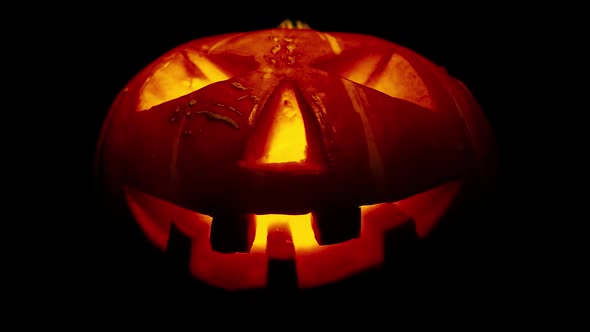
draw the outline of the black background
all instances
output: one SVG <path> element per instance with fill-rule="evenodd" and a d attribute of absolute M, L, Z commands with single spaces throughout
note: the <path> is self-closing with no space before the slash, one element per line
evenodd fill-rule
<path fill-rule="evenodd" d="M 43 53 L 49 70 L 43 77 L 48 84 L 44 92 L 50 92 L 43 109 L 57 112 L 44 127 L 44 141 L 34 156 L 44 162 L 44 184 L 39 194 L 42 214 L 56 220 L 43 224 L 43 249 L 33 253 L 40 265 L 31 282 L 51 294 L 43 297 L 51 302 L 56 296 L 63 297 L 77 309 L 100 303 L 118 307 L 141 303 L 154 307 L 169 306 L 186 299 L 190 304 L 222 302 L 221 307 L 238 308 L 244 303 L 262 306 L 286 305 L 297 299 L 220 294 L 201 288 L 168 271 L 165 260 L 145 240 L 129 220 L 112 218 L 99 205 L 92 170 L 97 140 L 102 123 L 115 96 L 137 72 L 168 50 L 190 40 L 222 33 L 273 28 L 286 18 L 301 20 L 317 30 L 350 32 L 371 34 L 410 48 L 446 68 L 449 73 L 464 82 L 482 106 L 496 136 L 500 154 L 500 168 L 497 193 L 483 210 L 473 209 L 458 215 L 441 229 L 428 243 L 421 277 L 411 283 L 368 285 L 360 282 L 314 296 L 312 300 L 319 304 L 336 299 L 346 299 L 342 303 L 361 310 L 371 296 L 393 305 L 414 307 L 430 305 L 442 309 L 449 300 L 459 304 L 461 310 L 467 309 L 488 315 L 491 311 L 480 309 L 500 300 L 504 308 L 493 312 L 498 316 L 508 314 L 530 295 L 523 279 L 531 257 L 524 257 L 523 245 L 519 245 L 523 211 L 515 199 L 525 185 L 519 176 L 522 170 L 519 161 L 523 160 L 517 118 L 526 116 L 520 108 L 515 87 L 521 86 L 526 70 L 523 61 L 535 27 L 534 23 L 524 24 L 521 14 L 505 7 L 415 3 L 410 4 L 361 2 L 326 5 L 285 2 L 272 4 L 244 3 L 177 4 L 169 3 L 125 7 L 97 4 L 70 10 L 70 14 L 48 15 L 48 22 L 39 26 L 36 39 L 43 47 L 33 47 L 37 53 Z M 353 296 L 362 296 L 364 303 L 357 303 Z"/>

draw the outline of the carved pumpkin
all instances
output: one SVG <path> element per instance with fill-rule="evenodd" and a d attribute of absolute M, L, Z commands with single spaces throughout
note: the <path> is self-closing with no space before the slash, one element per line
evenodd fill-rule
<path fill-rule="evenodd" d="M 388 245 L 397 240 L 391 235 L 400 229 L 419 240 L 427 236 L 468 184 L 492 175 L 493 140 L 484 115 L 468 89 L 439 66 L 407 48 L 373 36 L 350 33 L 316 31 L 303 24 L 286 22 L 269 30 L 225 34 L 190 41 L 163 54 L 131 79 L 115 99 L 104 123 L 97 153 L 96 165 L 105 193 L 128 208 L 145 236 L 162 251 L 169 251 L 179 239 L 186 239 L 186 267 L 195 278 L 213 286 L 229 290 L 264 288 L 274 282 L 275 264 L 284 263 L 291 267 L 290 275 L 282 277 L 300 289 L 332 283 L 385 264 Z"/>

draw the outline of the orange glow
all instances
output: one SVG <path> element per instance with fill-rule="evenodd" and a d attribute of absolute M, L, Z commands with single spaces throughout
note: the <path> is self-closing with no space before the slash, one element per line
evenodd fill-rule
<path fill-rule="evenodd" d="M 398 54 L 393 54 L 390 59 L 387 65 L 380 74 L 370 79 L 367 83 L 367 85 L 391 96 L 406 100 L 432 110 L 434 106 L 428 90 L 423 80 L 410 63 L 404 58 Z"/>
<path fill-rule="evenodd" d="M 263 156 L 257 162 L 263 164 L 306 161 L 307 157 L 307 140 L 303 118 L 295 93 L 292 89 L 286 89 L 281 92 L 281 97 L 279 107 L 274 114 L 273 120 L 269 130 L 269 136 Z"/>
<path fill-rule="evenodd" d="M 266 250 L 267 238 L 268 230 L 274 226 L 282 224 L 287 224 L 290 230 L 295 249 L 306 249 L 318 247 L 319 245 L 315 238 L 311 222 L 311 213 L 303 215 L 284 215 L 278 214 L 256 215 L 256 235 L 252 247 L 252 251 L 262 251 Z"/>
<path fill-rule="evenodd" d="M 174 54 L 163 63 L 159 65 L 152 75 L 147 80 L 140 91 L 140 99 L 138 105 L 138 111 L 146 110 L 152 107 L 187 94 L 213 83 L 228 79 L 228 74 L 224 72 L 208 59 L 202 55 L 193 51 L 187 50 L 185 52 Z"/>
<path fill-rule="evenodd" d="M 381 57 L 381 54 L 370 54 L 362 58 L 363 59 L 355 63 L 342 73 L 342 77 L 343 76 L 355 82 L 362 84 L 366 84 L 376 67 Z"/>
<path fill-rule="evenodd" d="M 432 110 L 434 106 L 428 90 L 425 83 L 412 65 L 404 58 L 398 54 L 393 54 L 390 58 L 387 64 L 383 69 L 377 70 L 379 62 L 383 59 L 380 54 L 368 54 L 342 73 L 341 75 L 354 82 L 365 85 L 393 97 L 409 101 Z"/>
<path fill-rule="evenodd" d="M 265 287 L 267 283 L 269 252 L 280 251 L 281 247 L 276 247 L 277 243 L 266 243 L 269 232 L 283 232 L 285 224 L 289 229 L 294 246 L 298 285 L 302 288 L 315 287 L 342 279 L 354 274 L 383 264 L 384 256 L 384 235 L 390 230 L 394 229 L 408 218 L 405 212 L 415 212 L 426 208 L 441 196 L 457 194 L 450 188 L 437 188 L 416 196 L 417 201 L 408 202 L 402 211 L 401 207 L 407 200 L 395 203 L 385 203 L 366 206 L 361 206 L 361 236 L 338 244 L 320 246 L 315 239 L 313 230 L 311 213 L 300 215 L 256 215 L 256 234 L 250 253 L 225 254 L 212 250 L 209 239 L 212 217 L 183 208 L 130 187 L 126 187 L 127 201 L 136 220 L 148 238 L 162 250 L 166 250 L 172 223 L 184 234 L 192 239 L 190 258 L 190 271 L 196 277 L 212 285 L 226 289 L 233 290 Z M 432 227 L 432 224 L 422 225 L 425 216 L 414 216 L 419 236 L 423 237 L 425 229 Z M 434 208 L 440 213 L 444 211 Z"/>
<path fill-rule="evenodd" d="M 292 236 L 294 248 L 298 251 L 320 247 L 315 237 L 312 222 L 311 212 L 307 214 L 299 215 L 271 214 L 261 215 L 256 215 L 256 232 L 251 251 L 262 251 L 266 250 L 267 244 L 267 237 L 269 230 L 281 225 L 282 224 L 287 224 Z M 363 217 L 388 203 L 384 204 L 380 204 L 361 206 L 361 214 Z"/>

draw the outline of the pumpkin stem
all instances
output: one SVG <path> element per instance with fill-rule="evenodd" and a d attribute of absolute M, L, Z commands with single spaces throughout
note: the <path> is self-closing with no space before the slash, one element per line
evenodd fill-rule
<path fill-rule="evenodd" d="M 309 25 L 305 23 L 298 20 L 292 21 L 294 20 L 286 19 L 279 24 L 279 28 L 294 29 L 310 29 Z"/>

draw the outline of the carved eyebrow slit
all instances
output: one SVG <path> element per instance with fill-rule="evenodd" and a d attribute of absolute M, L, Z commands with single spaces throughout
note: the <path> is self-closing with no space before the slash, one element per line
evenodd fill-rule
<path fill-rule="evenodd" d="M 239 126 L 237 122 L 232 119 L 228 117 L 208 110 L 203 110 L 205 111 L 198 111 L 193 114 L 204 114 L 207 118 L 224 122 L 228 124 L 237 129 L 239 129 Z"/>

